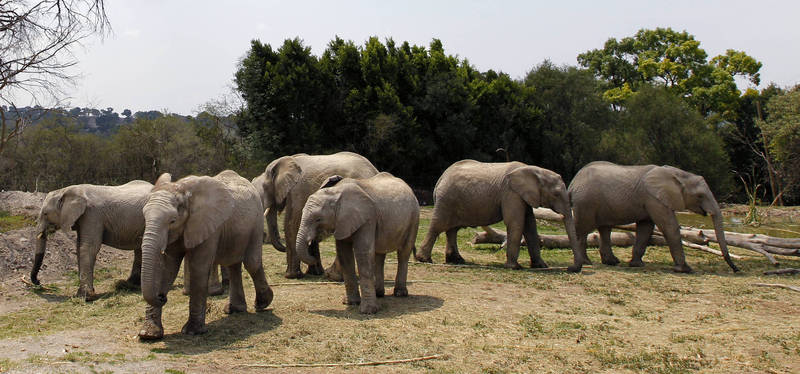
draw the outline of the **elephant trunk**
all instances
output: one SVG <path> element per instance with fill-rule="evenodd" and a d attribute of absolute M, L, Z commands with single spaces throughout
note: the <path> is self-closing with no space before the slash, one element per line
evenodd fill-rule
<path fill-rule="evenodd" d="M 732 260 L 729 254 L 725 237 L 723 226 L 723 219 L 720 211 L 718 206 L 717 206 L 709 212 L 712 217 L 715 232 L 717 240 L 724 258 L 727 263 L 731 268 L 734 272 L 738 272 L 739 270 Z"/>
<path fill-rule="evenodd" d="M 280 252 L 285 252 L 286 248 L 281 242 L 277 221 L 277 210 L 275 207 L 271 207 L 266 210 L 266 217 L 268 234 L 270 242 L 274 248 Z"/>
<path fill-rule="evenodd" d="M 568 267 L 568 272 L 580 272 L 585 261 L 583 253 L 579 248 L 575 225 L 573 217 L 569 208 L 567 208 L 564 212 L 560 213 L 564 216 L 563 220 L 565 228 L 573 253 L 573 265 Z"/>
<path fill-rule="evenodd" d="M 48 222 L 40 217 L 36 232 L 38 233 L 36 239 L 36 247 L 34 261 L 30 276 L 31 282 L 36 285 L 40 284 L 38 277 L 38 273 L 41 267 L 46 250 L 47 238 L 48 232 L 47 234 Z"/>
<path fill-rule="evenodd" d="M 310 254 L 308 249 L 314 238 L 312 224 L 306 215 L 304 214 L 299 228 L 296 240 L 296 252 L 300 260 L 311 266 L 316 265 L 317 261 L 315 257 Z"/>
<path fill-rule="evenodd" d="M 152 306 L 157 307 L 163 306 L 167 301 L 165 293 L 162 292 L 162 275 L 164 271 L 163 256 L 162 250 L 166 247 L 167 236 L 167 232 L 166 228 L 160 228 L 158 223 L 148 219 L 142 241 L 142 257 L 141 288 L 143 296 L 146 302 Z"/>

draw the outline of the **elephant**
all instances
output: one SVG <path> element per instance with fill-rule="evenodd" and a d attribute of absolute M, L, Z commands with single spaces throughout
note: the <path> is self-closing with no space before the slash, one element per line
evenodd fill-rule
<path fill-rule="evenodd" d="M 309 247 L 332 233 L 336 240 L 337 259 L 341 263 L 346 292 L 345 304 L 351 305 L 360 304 L 359 311 L 365 314 L 375 314 L 379 309 L 376 297 L 384 297 L 384 264 L 387 253 L 397 251 L 398 265 L 393 295 L 399 297 L 408 296 L 406 284 L 409 257 L 414 248 L 419 222 L 419 204 L 410 187 L 400 179 L 384 172 L 371 177 L 362 179 L 343 178 L 339 175 L 330 177 L 320 189 L 309 197 L 303 209 L 297 236 L 297 254 L 302 261 L 312 266 L 319 260 L 309 252 Z M 358 268 L 358 281 L 356 277 L 355 264 Z"/>
<path fill-rule="evenodd" d="M 533 209 L 542 206 L 550 208 L 564 216 L 564 224 L 573 250 L 574 264 L 568 267 L 569 272 L 579 272 L 584 262 L 584 256 L 578 249 L 575 228 L 565 184 L 557 173 L 546 169 L 517 162 L 484 163 L 473 160 L 461 160 L 446 169 L 435 185 L 434 194 L 434 209 L 429 229 L 415 257 L 420 262 L 432 262 L 431 254 L 434 243 L 441 232 L 447 232 L 446 262 L 456 264 L 465 263 L 457 248 L 457 231 L 463 227 L 487 226 L 503 220 L 507 227 L 507 248 L 505 268 L 520 269 L 518 261 L 520 242 L 523 235 L 527 241 L 531 268 L 546 268 L 547 264 L 541 258 L 539 241 Z"/>
<path fill-rule="evenodd" d="M 128 278 L 125 282 L 128 287 L 138 288 L 140 284 L 141 258 L 141 240 L 144 230 L 144 218 L 142 211 L 147 196 L 154 185 L 144 181 L 136 180 L 120 186 L 105 186 L 86 184 L 68 186 L 48 193 L 42 205 L 38 219 L 36 247 L 33 267 L 30 276 L 32 283 L 39 285 L 38 274 L 45 255 L 49 228 L 55 226 L 66 232 L 74 229 L 77 233 L 77 248 L 79 279 L 79 288 L 76 295 L 88 301 L 94 300 L 96 296 L 93 285 L 93 273 L 96 259 L 102 243 L 123 250 L 134 250 L 134 261 Z"/>
<path fill-rule="evenodd" d="M 303 277 L 300 267 L 300 261 L 296 255 L 296 239 L 303 208 L 309 196 L 316 191 L 327 178 L 333 175 L 354 178 L 366 178 L 378 174 L 377 169 L 363 156 L 349 152 L 341 152 L 329 155 L 316 155 L 298 154 L 279 158 L 271 162 L 266 168 L 262 175 L 268 237 L 275 249 L 286 253 L 287 265 L 285 277 L 290 279 Z M 313 256 L 318 260 L 308 268 L 307 273 L 317 275 L 325 274 L 333 280 L 342 280 L 337 261 L 326 270 L 322 269 L 318 246 L 314 245 L 310 250 Z M 285 211 L 284 224 L 286 247 L 281 242 L 277 222 L 277 214 L 281 211 Z"/>
<path fill-rule="evenodd" d="M 587 235 L 596 228 L 600 234 L 600 250 L 602 264 L 615 265 L 620 262 L 612 252 L 610 242 L 611 229 L 615 225 L 636 223 L 636 235 L 629 266 L 634 267 L 645 266 L 642 260 L 649 239 L 656 225 L 662 232 L 669 246 L 674 263 L 673 271 L 683 273 L 693 272 L 691 268 L 686 264 L 681 242 L 680 227 L 674 211 L 688 210 L 702 215 L 711 214 L 716 235 L 725 260 L 734 272 L 739 271 L 731 259 L 726 245 L 720 208 L 703 177 L 671 166 L 642 165 L 626 166 L 598 160 L 588 164 L 578 171 L 569 186 L 569 193 L 573 206 L 576 230 L 581 251 L 585 254 Z"/>
<path fill-rule="evenodd" d="M 262 262 L 263 209 L 257 191 L 251 183 L 233 171 L 226 170 L 213 177 L 205 176 L 188 176 L 172 183 L 169 173 L 161 175 L 150 193 L 142 210 L 146 222 L 142 242 L 142 294 L 148 305 L 144 325 L 138 336 L 143 340 L 159 339 L 164 336 L 161 320 L 162 307 L 167 301 L 167 294 L 178 272 L 182 260 L 184 260 L 184 272 L 189 272 L 189 311 L 189 318 L 182 330 L 183 334 L 194 335 L 206 333 L 205 317 L 208 292 L 208 278 L 214 264 L 226 266 L 229 274 L 229 301 L 224 309 L 225 313 L 245 312 L 247 308 L 242 282 L 241 266 L 242 262 L 252 279 L 256 290 L 255 311 L 262 311 L 272 302 L 273 292 L 267 282 Z"/>

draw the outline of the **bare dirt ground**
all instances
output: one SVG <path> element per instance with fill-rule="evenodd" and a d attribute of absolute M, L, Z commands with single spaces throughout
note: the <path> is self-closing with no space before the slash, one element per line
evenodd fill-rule
<path fill-rule="evenodd" d="M 225 296 L 210 297 L 207 315 L 208 334 L 192 337 L 179 334 L 187 316 L 188 298 L 180 294 L 181 277 L 177 280 L 164 311 L 165 339 L 152 343 L 141 343 L 135 337 L 143 318 L 145 303 L 137 292 L 115 289 L 115 281 L 126 278 L 133 254 L 106 247 L 101 251 L 96 271 L 95 289 L 104 296 L 90 304 L 71 297 L 77 289 L 76 263 L 73 237 L 59 233 L 50 243 L 41 288 L 31 288 L 19 279 L 30 271 L 33 243 L 23 241 L 32 231 L 31 227 L 0 234 L 0 334 L 0 371 L 19 372 L 331 372 L 553 372 L 625 372 L 636 373 L 731 372 L 800 373 L 800 327 L 797 323 L 800 293 L 782 289 L 755 287 L 753 283 L 781 283 L 800 286 L 798 276 L 761 276 L 771 266 L 761 257 L 733 248 L 745 258 L 736 262 L 743 271 L 735 275 L 719 257 L 687 250 L 687 260 L 696 274 L 673 274 L 667 248 L 649 248 L 644 268 L 600 266 L 597 251 L 588 253 L 597 264 L 576 275 L 557 271 L 503 270 L 505 255 L 496 245 L 468 246 L 475 229 L 459 231 L 459 246 L 472 268 L 411 263 L 409 298 L 380 298 L 381 310 L 374 316 L 359 315 L 357 307 L 341 305 L 345 287 L 312 276 L 297 281 L 284 279 L 285 257 L 270 246 L 264 246 L 264 265 L 276 296 L 268 311 L 224 315 Z M 304 368 L 259 368 L 251 365 L 306 363 L 345 363 L 403 359 L 441 354 L 434 360 L 372 367 Z M 565 266 L 571 262 L 570 251 L 548 250 L 542 255 L 551 266 Z M 434 249 L 434 263 L 443 264 L 444 234 Z M 322 248 L 325 263 L 331 263 L 334 253 L 332 243 L 324 242 Z M 423 209 L 418 243 L 424 236 L 431 211 Z M 783 266 L 800 268 L 800 259 L 781 257 Z M 630 249 L 615 248 L 616 255 L 624 262 L 630 258 Z M 248 277 L 244 287 L 251 305 L 255 294 Z M 397 264 L 389 263 L 386 270 L 387 279 L 393 279 Z M 527 253 L 522 251 L 519 262 L 528 267 Z M 545 224 L 541 233 L 559 229 Z"/>

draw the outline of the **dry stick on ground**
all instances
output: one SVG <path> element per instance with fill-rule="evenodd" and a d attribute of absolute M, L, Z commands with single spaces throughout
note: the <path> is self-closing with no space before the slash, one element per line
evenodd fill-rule
<path fill-rule="evenodd" d="M 782 288 L 798 292 L 800 292 L 800 287 L 796 286 L 787 285 L 781 284 L 758 283 L 755 283 L 752 285 L 763 287 L 769 287 Z"/>
<path fill-rule="evenodd" d="M 767 275 L 780 275 L 791 274 L 789 275 L 796 274 L 800 274 L 800 269 L 790 268 L 783 268 L 785 269 L 781 269 L 769 271 L 766 271 L 762 274 Z"/>
<path fill-rule="evenodd" d="M 319 285 L 342 285 L 344 282 L 334 281 L 311 281 L 307 282 L 291 282 L 273 283 L 269 286 L 296 286 Z M 460 286 L 464 286 L 464 284 L 460 283 L 442 281 L 428 280 L 407 280 L 406 282 L 409 284 L 419 283 L 420 284 L 428 283 L 435 284 L 443 284 Z M 395 280 L 387 279 L 383 282 L 390 284 L 394 284 Z"/>
<path fill-rule="evenodd" d="M 420 262 L 409 262 L 409 264 L 420 265 L 432 266 L 455 267 L 473 268 L 488 269 L 494 270 L 503 269 L 503 267 L 495 266 L 482 265 L 462 264 L 443 264 Z M 524 268 L 519 270 L 537 272 L 560 271 L 565 271 L 569 268 L 565 267 L 550 267 L 546 268 Z M 591 268 L 591 265 L 583 265 L 583 268 Z"/>
<path fill-rule="evenodd" d="M 414 362 L 444 358 L 446 356 L 442 354 L 437 354 L 433 355 L 404 359 L 380 361 L 347 363 L 327 363 L 307 364 L 299 363 L 277 364 L 249 364 L 237 365 L 241 367 L 276 368 L 307 367 L 333 367 L 356 366 L 373 366 Z"/>

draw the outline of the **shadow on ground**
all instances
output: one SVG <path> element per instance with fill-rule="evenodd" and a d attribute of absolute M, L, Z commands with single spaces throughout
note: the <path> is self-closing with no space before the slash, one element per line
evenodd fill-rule
<path fill-rule="evenodd" d="M 378 299 L 379 311 L 373 315 L 367 315 L 359 313 L 359 305 L 342 305 L 342 309 L 309 310 L 310 313 L 333 318 L 344 319 L 361 320 L 395 318 L 399 316 L 431 311 L 440 308 L 443 304 L 443 300 L 437 297 L 425 295 L 410 295 L 407 297 L 400 297 L 388 296 Z"/>

